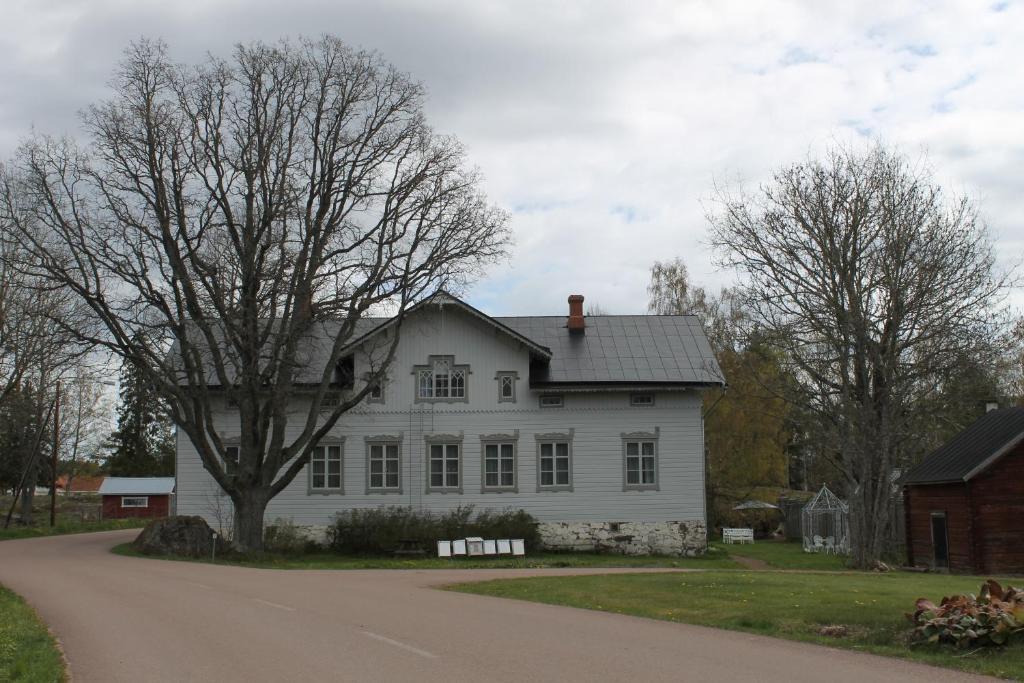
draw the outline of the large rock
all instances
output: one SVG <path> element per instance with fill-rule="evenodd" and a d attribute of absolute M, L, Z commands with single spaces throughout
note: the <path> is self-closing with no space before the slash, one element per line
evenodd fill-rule
<path fill-rule="evenodd" d="M 144 554 L 192 557 L 203 557 L 212 555 L 214 539 L 213 531 L 201 516 L 176 516 L 155 520 L 146 526 L 132 544 L 134 549 Z M 217 537 L 217 551 L 220 552 L 227 549 L 227 542 Z"/>

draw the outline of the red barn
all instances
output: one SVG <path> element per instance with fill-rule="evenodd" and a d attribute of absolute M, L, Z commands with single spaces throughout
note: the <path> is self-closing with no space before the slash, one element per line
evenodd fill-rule
<path fill-rule="evenodd" d="M 981 574 L 1024 573 L 1024 417 L 1024 407 L 990 411 L 911 469 L 903 479 L 908 561 L 910 565 Z"/>
<path fill-rule="evenodd" d="M 175 481 L 174 477 L 106 477 L 99 490 L 102 500 L 102 519 L 146 517 L 167 517 L 171 512 L 171 499 L 174 493 Z"/>

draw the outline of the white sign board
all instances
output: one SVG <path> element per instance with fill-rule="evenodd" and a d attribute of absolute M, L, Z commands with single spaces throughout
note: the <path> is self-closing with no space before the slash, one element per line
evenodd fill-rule
<path fill-rule="evenodd" d="M 516 556 L 525 556 L 525 543 L 523 539 L 511 539 L 512 554 Z"/>
<path fill-rule="evenodd" d="M 511 541 L 507 539 L 500 539 L 496 541 L 497 546 L 497 550 L 498 554 L 511 554 Z"/>
<path fill-rule="evenodd" d="M 466 555 L 467 553 L 465 540 L 452 540 L 452 554 L 457 556 L 460 555 Z"/>
<path fill-rule="evenodd" d="M 450 541 L 437 541 L 437 551 L 438 557 L 451 557 L 452 553 L 452 545 Z"/>
<path fill-rule="evenodd" d="M 492 540 L 483 540 L 483 549 L 484 555 L 493 555 L 497 554 L 496 545 L 496 541 Z"/>

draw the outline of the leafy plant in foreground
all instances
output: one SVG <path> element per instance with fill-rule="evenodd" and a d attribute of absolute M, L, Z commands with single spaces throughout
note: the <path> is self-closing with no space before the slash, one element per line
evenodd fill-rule
<path fill-rule="evenodd" d="M 972 594 L 944 597 L 938 606 L 925 598 L 917 599 L 915 613 L 906 615 L 916 624 L 911 638 L 917 643 L 952 643 L 958 648 L 1005 645 L 1016 639 L 1024 639 L 1024 591 L 1010 586 L 1005 589 L 992 578 L 983 584 L 977 597 Z"/>

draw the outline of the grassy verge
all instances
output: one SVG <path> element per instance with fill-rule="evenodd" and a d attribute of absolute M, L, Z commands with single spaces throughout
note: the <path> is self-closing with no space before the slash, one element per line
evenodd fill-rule
<path fill-rule="evenodd" d="M 14 593 L 0 586 L 0 681 L 14 681 L 28 683 L 50 683 L 66 680 L 63 661 L 54 639 L 32 609 Z"/>
<path fill-rule="evenodd" d="M 712 572 L 688 574 L 646 574 L 532 578 L 461 584 L 449 588 L 468 593 L 541 602 L 736 630 L 910 659 L 935 665 L 1008 678 L 1024 678 L 1024 645 L 1019 644 L 1005 649 L 963 653 L 946 647 L 909 646 L 906 637 L 910 626 L 905 616 L 919 596 L 937 599 L 952 593 L 976 592 L 982 580 L 977 577 L 965 577 L 895 573 L 889 574 L 846 573 Z M 848 635 L 829 638 L 818 633 L 826 625 L 845 625 Z"/>
<path fill-rule="evenodd" d="M 738 567 L 736 563 L 726 557 L 724 553 L 714 552 L 699 558 L 684 558 L 661 556 L 645 556 L 639 557 L 602 554 L 568 553 L 540 553 L 521 558 L 503 557 L 482 557 L 450 559 L 431 557 L 412 558 L 349 556 L 326 553 L 313 553 L 302 555 L 278 555 L 269 552 L 258 556 L 229 555 L 216 557 L 216 563 L 258 568 L 287 569 L 469 569 L 492 568 L 611 568 L 615 567 L 636 568 L 651 567 L 701 569 L 726 569 Z M 136 552 L 128 543 L 113 547 L 113 553 L 129 556 L 149 557 Z M 192 558 L 170 557 L 164 559 L 201 562 L 210 562 L 209 558 L 198 559 Z"/>
<path fill-rule="evenodd" d="M 42 526 L 20 527 L 13 524 L 7 529 L 0 528 L 0 541 L 7 540 L 82 533 L 123 529 L 142 528 L 151 520 L 145 519 L 128 519 L 85 522 L 58 519 L 56 527 Z"/>
<path fill-rule="evenodd" d="M 765 562 L 773 568 L 830 571 L 839 571 L 847 569 L 848 558 L 844 556 L 819 553 L 804 553 L 801 542 L 761 541 L 751 544 L 725 544 L 717 541 L 712 543 L 712 547 L 727 554 L 757 559 Z"/>

